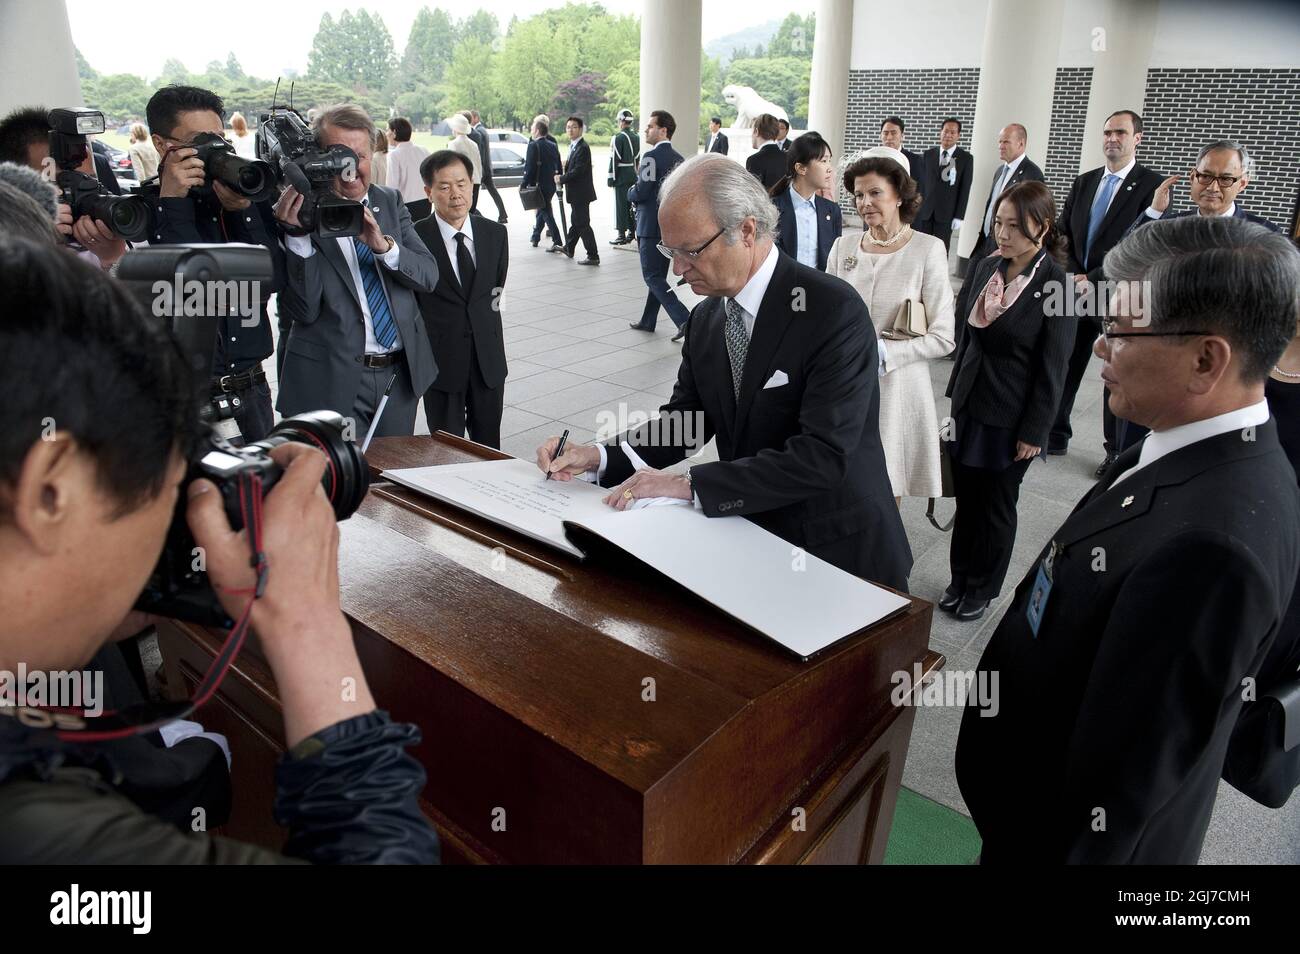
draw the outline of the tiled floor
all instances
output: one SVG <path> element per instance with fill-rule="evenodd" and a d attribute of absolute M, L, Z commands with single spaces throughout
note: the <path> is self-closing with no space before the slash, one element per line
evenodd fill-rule
<path fill-rule="evenodd" d="M 521 211 L 514 190 L 502 190 L 509 213 L 511 263 L 501 309 L 509 366 L 502 434 L 504 451 L 530 460 L 539 442 L 568 428 L 570 440 L 592 441 L 599 427 L 638 413 L 653 413 L 670 394 L 677 370 L 679 346 L 669 340 L 675 329 L 662 311 L 655 334 L 631 330 L 627 324 L 640 318 L 646 295 L 635 250 L 611 248 L 613 207 L 605 189 L 591 214 L 601 249 L 602 266 L 594 269 L 529 246 L 531 215 Z M 1101 390 L 1096 359 L 1080 389 L 1074 413 L 1075 436 L 1070 455 L 1033 463 L 1022 486 L 1017 540 L 1004 593 L 981 622 L 965 625 L 936 610 L 930 646 L 946 656 L 948 669 L 973 669 L 1004 610 L 1012 590 L 1040 549 L 1092 483 L 1092 472 L 1101 459 Z M 1300 796 L 1279 811 L 1264 809 L 1223 785 L 1203 853 L 1203 861 L 1221 863 L 1300 863 Z M 925 707 L 918 713 L 904 776 L 905 786 L 965 813 L 952 765 L 961 710 Z M 947 583 L 947 538 L 925 521 L 925 499 L 904 499 L 901 511 L 915 559 L 909 588 L 915 596 L 937 601 Z M 953 364 L 940 360 L 930 366 L 940 417 L 948 412 L 948 400 L 942 396 Z M 685 286 L 677 292 L 688 307 L 698 300 Z M 939 503 L 941 523 L 952 513 L 950 500 Z M 429 432 L 420 411 L 416 433 Z"/>

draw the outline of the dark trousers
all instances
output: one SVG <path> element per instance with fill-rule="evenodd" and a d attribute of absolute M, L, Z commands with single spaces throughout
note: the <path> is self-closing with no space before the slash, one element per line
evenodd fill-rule
<path fill-rule="evenodd" d="M 274 413 L 269 384 L 266 380 L 262 380 L 245 389 L 226 393 L 230 401 L 233 419 L 238 427 L 244 444 L 248 444 L 265 438 L 274 426 Z"/>
<path fill-rule="evenodd" d="M 654 239 L 648 238 L 638 245 L 642 274 L 649 291 L 640 324 L 645 330 L 653 330 L 656 325 L 659 308 L 663 306 L 676 327 L 680 329 L 689 318 L 689 311 L 678 298 L 667 280 L 671 263 L 659 252 Z"/>
<path fill-rule="evenodd" d="M 1070 419 L 1080 383 L 1093 354 L 1093 345 L 1101 331 L 1099 322 L 1091 318 L 1083 317 L 1076 319 L 1078 323 L 1075 342 L 1070 358 L 1055 421 L 1050 433 L 1048 447 L 1052 449 L 1066 449 L 1072 436 Z"/>
<path fill-rule="evenodd" d="M 406 207 L 410 215 L 413 222 L 417 222 L 429 217 L 432 213 L 431 203 L 427 198 L 406 203 Z"/>
<path fill-rule="evenodd" d="M 578 241 L 581 240 L 588 257 L 592 259 L 599 259 L 599 252 L 590 219 L 590 203 L 585 202 L 571 203 L 572 217 L 566 244 L 566 253 L 572 256 L 576 251 Z"/>
<path fill-rule="evenodd" d="M 475 442 L 499 449 L 504 393 L 504 386 L 493 388 L 488 387 L 480 371 L 471 345 L 470 368 L 465 391 L 453 392 L 441 391 L 432 387 L 423 395 L 426 417 L 431 433 L 442 430 L 457 436 L 464 436 L 468 425 L 469 438 Z"/>
<path fill-rule="evenodd" d="M 492 197 L 498 209 L 498 218 L 504 222 L 507 216 L 503 202 L 494 184 L 494 180 L 485 178 L 480 185 L 474 185 L 471 212 L 477 212 L 480 189 L 485 189 Z"/>
<path fill-rule="evenodd" d="M 363 443 L 390 380 L 395 371 L 397 375 L 374 436 L 413 436 L 417 405 L 408 368 L 403 360 L 387 368 L 363 368 L 358 392 L 351 415 L 355 425 L 355 440 L 359 446 Z"/>
<path fill-rule="evenodd" d="M 956 501 L 956 510 L 950 547 L 951 583 L 972 599 L 989 600 L 996 598 L 1006 577 L 1017 528 L 1017 505 L 1020 485 L 1032 459 L 1015 462 L 1002 471 L 968 467 L 953 459 L 952 464 Z"/>
<path fill-rule="evenodd" d="M 563 240 L 551 207 L 552 196 L 546 196 L 544 204 L 535 211 L 535 223 L 531 239 L 535 244 L 539 241 L 544 225 L 554 245 L 563 245 Z"/>
<path fill-rule="evenodd" d="M 913 223 L 913 230 L 938 237 L 943 243 L 946 251 L 948 251 L 952 232 L 951 219 L 941 222 L 932 217 L 928 217 L 924 220 L 918 220 Z"/>

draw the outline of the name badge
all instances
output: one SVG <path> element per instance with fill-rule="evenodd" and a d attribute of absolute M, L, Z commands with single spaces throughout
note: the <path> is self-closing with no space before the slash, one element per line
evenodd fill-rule
<path fill-rule="evenodd" d="M 1037 638 L 1053 584 L 1054 564 L 1062 549 L 1054 541 L 1047 554 L 1040 563 L 1025 612 L 1033 636 Z"/>

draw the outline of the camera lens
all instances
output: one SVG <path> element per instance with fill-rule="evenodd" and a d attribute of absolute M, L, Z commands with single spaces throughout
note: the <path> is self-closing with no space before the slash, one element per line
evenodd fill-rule
<path fill-rule="evenodd" d="M 342 416 L 333 411 L 315 411 L 285 419 L 273 429 L 266 439 L 254 445 L 269 449 L 290 441 L 307 444 L 321 451 L 327 457 L 327 466 L 322 479 L 323 488 L 333 507 L 337 519 L 342 520 L 352 515 L 363 501 L 369 486 L 369 468 L 355 441 L 344 438 L 345 422 Z"/>
<path fill-rule="evenodd" d="M 360 222 L 359 207 L 354 204 L 346 206 L 339 206 L 320 204 L 318 208 L 318 230 L 320 235 L 343 235 L 360 233 Z"/>
<path fill-rule="evenodd" d="M 94 197 L 90 205 L 89 214 L 98 221 L 104 222 L 118 236 L 133 242 L 147 240 L 150 236 L 153 218 L 147 201 L 138 196 L 117 196 L 102 194 Z"/>

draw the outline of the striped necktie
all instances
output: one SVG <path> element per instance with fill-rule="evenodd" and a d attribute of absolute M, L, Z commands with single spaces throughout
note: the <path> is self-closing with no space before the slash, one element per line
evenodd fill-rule
<path fill-rule="evenodd" d="M 396 342 L 397 332 L 394 318 L 388 302 L 373 251 L 357 237 L 353 241 L 371 318 L 375 339 L 385 350 L 391 349 Z"/>

